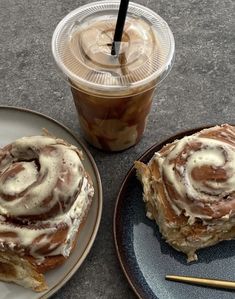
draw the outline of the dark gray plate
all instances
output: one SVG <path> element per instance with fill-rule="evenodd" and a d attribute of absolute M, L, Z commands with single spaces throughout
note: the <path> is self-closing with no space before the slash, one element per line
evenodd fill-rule
<path fill-rule="evenodd" d="M 170 274 L 217 278 L 222 279 L 235 280 L 235 240 L 231 241 L 226 241 L 212 247 L 200 250 L 198 254 L 199 261 L 187 264 L 185 255 L 178 252 L 172 248 L 162 240 L 155 222 L 146 218 L 144 204 L 142 200 L 142 186 L 136 178 L 134 168 L 132 167 L 125 178 L 120 190 L 117 200 L 114 215 L 114 236 L 116 248 L 119 260 L 123 270 L 131 286 L 139 298 L 148 299 L 181 299 L 185 298 L 196 299 L 222 299 L 235 298 L 235 292 L 219 289 L 215 289 L 167 281 L 165 279 L 165 275 Z M 140 160 L 144 162 L 148 162 L 155 152 L 159 150 L 163 145 L 183 136 L 192 134 L 199 129 L 196 129 L 176 135 L 161 143 L 155 145 L 144 153 Z"/>

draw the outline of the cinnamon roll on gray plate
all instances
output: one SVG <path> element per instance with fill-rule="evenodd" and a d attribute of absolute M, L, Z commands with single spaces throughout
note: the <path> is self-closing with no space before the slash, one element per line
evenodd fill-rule
<path fill-rule="evenodd" d="M 216 244 L 221 241 L 235 238 L 235 127 L 226 124 L 202 130 L 193 135 L 182 138 L 164 146 L 158 153 L 157 151 L 147 165 L 139 161 L 135 162 L 138 177 L 142 183 L 143 187 L 143 198 L 146 204 L 147 216 L 157 222 L 160 231 L 162 235 L 171 246 L 187 255 L 188 261 L 197 260 L 196 250 Z"/>
<path fill-rule="evenodd" d="M 84 168 L 82 161 L 82 152 L 75 147 L 58 138 L 46 136 L 32 136 L 19 139 L 0 150 L 0 280 L 13 282 L 37 291 L 44 291 L 47 287 L 43 273 L 63 263 L 69 256 L 74 247 L 77 236 L 82 224 L 85 220 L 94 194 L 93 184 L 89 175 Z"/>

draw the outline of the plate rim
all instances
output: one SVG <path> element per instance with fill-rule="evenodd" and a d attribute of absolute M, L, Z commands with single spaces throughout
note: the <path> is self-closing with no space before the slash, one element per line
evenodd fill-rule
<path fill-rule="evenodd" d="M 95 176 L 97 181 L 98 193 L 97 195 L 98 207 L 96 214 L 95 226 L 86 247 L 82 253 L 80 258 L 75 263 L 70 271 L 64 275 L 63 279 L 45 293 L 41 295 L 38 299 L 44 299 L 49 298 L 53 295 L 66 284 L 79 268 L 82 264 L 86 258 L 90 251 L 93 245 L 97 235 L 100 225 L 102 215 L 103 205 L 103 192 L 101 179 L 98 168 L 93 157 L 88 149 L 80 139 L 73 131 L 63 124 L 51 117 L 39 112 L 26 108 L 18 107 L 16 106 L 0 105 L 0 110 L 4 109 L 8 110 L 24 112 L 38 116 L 48 120 L 54 123 L 63 129 L 73 137 L 77 141 L 79 145 L 86 154 L 89 160 L 94 171 Z"/>
<path fill-rule="evenodd" d="M 133 164 L 129 169 L 124 178 L 120 186 L 116 200 L 115 205 L 113 216 L 113 236 L 117 257 L 123 273 L 127 280 L 130 286 L 139 299 L 148 299 L 147 294 L 142 295 L 138 290 L 139 284 L 135 280 L 129 272 L 127 268 L 127 262 L 123 260 L 122 256 L 118 242 L 117 231 L 117 217 L 119 206 L 121 202 L 121 195 L 123 191 L 126 184 L 132 175 L 135 169 Z M 165 138 L 163 138 L 158 142 L 155 143 L 142 153 L 135 161 L 143 161 L 145 157 L 146 157 L 158 147 L 160 148 L 168 143 L 170 143 L 177 139 L 182 138 L 185 136 L 193 134 L 200 131 L 200 130 L 209 128 L 215 126 L 220 126 L 225 123 L 219 124 L 208 124 L 179 131 Z M 140 290 L 144 292 L 143 288 Z M 235 124 L 229 124 L 234 126 Z"/>

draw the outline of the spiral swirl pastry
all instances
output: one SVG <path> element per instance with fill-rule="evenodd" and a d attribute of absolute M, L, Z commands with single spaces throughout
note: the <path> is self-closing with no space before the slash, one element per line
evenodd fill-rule
<path fill-rule="evenodd" d="M 165 148 L 156 154 L 155 158 L 159 163 L 161 169 L 162 177 L 168 201 L 177 212 L 177 214 L 183 213 L 187 216 L 190 216 L 194 221 L 195 217 L 202 219 L 212 219 L 232 216 L 235 212 L 235 128 L 227 126 L 223 126 L 203 131 L 192 136 L 186 137 L 170 146 Z"/>
<path fill-rule="evenodd" d="M 82 154 L 76 147 L 71 145 L 60 139 L 46 136 L 34 136 L 19 139 L 0 150 L 0 251 L 10 251 L 21 256 L 30 256 L 36 264 L 40 265 L 48 257 L 59 256 L 68 257 L 73 247 L 80 225 L 83 221 L 91 203 L 94 192 L 93 184 L 82 163 Z"/>
<path fill-rule="evenodd" d="M 137 171 L 144 187 L 144 199 L 147 204 L 148 215 L 156 220 L 162 233 L 169 243 L 177 249 L 188 254 L 190 260 L 196 259 L 195 250 L 200 248 L 212 245 L 221 240 L 231 238 L 235 236 L 235 127 L 228 125 L 223 125 L 203 130 L 193 135 L 185 137 L 163 147 L 159 152 L 155 153 L 148 165 L 138 162 L 136 162 Z"/>

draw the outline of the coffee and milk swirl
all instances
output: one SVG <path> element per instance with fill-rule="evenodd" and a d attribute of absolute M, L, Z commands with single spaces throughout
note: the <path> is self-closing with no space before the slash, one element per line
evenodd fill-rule
<path fill-rule="evenodd" d="M 34 136 L 21 138 L 0 150 L 0 249 L 8 247 L 13 250 L 19 251 L 37 257 L 43 255 L 55 255 L 60 254 L 67 256 L 70 250 L 85 210 L 89 206 L 94 193 L 93 185 L 83 166 L 81 158 L 81 154 L 76 147 L 65 143 L 63 140 L 45 136 Z"/>
<path fill-rule="evenodd" d="M 235 127 L 227 125 L 223 125 L 204 130 L 191 136 L 184 137 L 184 138 L 164 147 L 160 152 L 155 154 L 154 159 L 159 163 L 166 195 L 172 207 L 178 215 L 182 213 L 186 216 L 189 216 L 190 221 L 194 222 L 196 217 L 202 220 L 215 219 L 228 219 L 235 215 Z"/>

